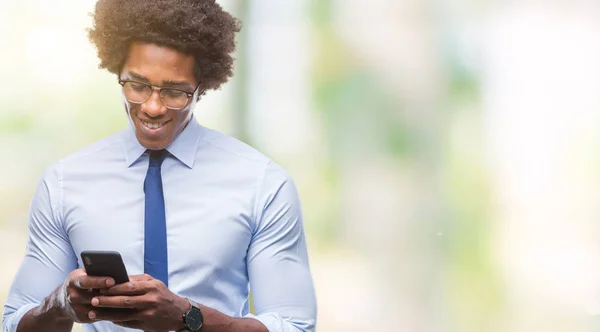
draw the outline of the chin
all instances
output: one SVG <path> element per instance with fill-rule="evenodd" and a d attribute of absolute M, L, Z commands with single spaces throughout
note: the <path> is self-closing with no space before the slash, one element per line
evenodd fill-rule
<path fill-rule="evenodd" d="M 166 148 L 167 145 L 166 144 L 156 145 L 152 145 L 142 144 L 146 149 L 151 150 L 161 150 L 165 148 Z"/>
<path fill-rule="evenodd" d="M 168 140 L 151 140 L 144 137 L 141 137 L 136 135 L 138 140 L 141 145 L 147 149 L 154 150 L 160 150 L 165 148 L 168 146 L 169 142 Z"/>

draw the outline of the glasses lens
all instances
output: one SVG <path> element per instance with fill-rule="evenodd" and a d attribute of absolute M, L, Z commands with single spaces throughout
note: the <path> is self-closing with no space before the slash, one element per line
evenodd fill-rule
<path fill-rule="evenodd" d="M 152 92 L 152 89 L 147 85 L 135 82 L 126 82 L 123 86 L 125 96 L 129 101 L 137 103 L 144 103 L 148 99 Z"/>
<path fill-rule="evenodd" d="M 160 94 L 161 100 L 166 107 L 175 109 L 179 109 L 185 107 L 187 103 L 188 97 L 186 93 L 182 91 L 173 89 L 163 89 Z"/>

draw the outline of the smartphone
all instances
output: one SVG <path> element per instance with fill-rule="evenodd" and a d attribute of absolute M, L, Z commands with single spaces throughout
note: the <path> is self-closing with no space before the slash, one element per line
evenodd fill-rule
<path fill-rule="evenodd" d="M 91 276 L 95 276 L 110 277 L 114 279 L 116 284 L 124 283 L 129 281 L 128 275 L 120 253 L 115 251 L 81 251 L 81 258 L 87 274 Z"/>

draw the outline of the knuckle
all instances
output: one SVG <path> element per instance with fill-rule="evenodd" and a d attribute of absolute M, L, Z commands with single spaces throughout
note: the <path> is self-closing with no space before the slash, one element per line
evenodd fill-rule
<path fill-rule="evenodd" d="M 70 288 L 72 289 L 67 290 L 67 296 L 70 302 L 76 304 L 82 303 L 84 302 L 86 298 L 86 294 L 83 293 L 76 288 Z"/>
<path fill-rule="evenodd" d="M 73 278 L 76 277 L 80 275 L 82 275 L 83 271 L 82 269 L 78 269 L 71 271 L 68 275 L 69 278 Z"/>
<path fill-rule="evenodd" d="M 152 280 L 151 285 L 153 289 L 160 289 L 163 285 L 164 287 L 164 283 L 161 281 L 157 279 L 153 279 L 155 280 Z"/>
<path fill-rule="evenodd" d="M 73 285 L 77 285 L 81 282 L 81 278 L 83 278 L 86 276 L 87 276 L 83 270 L 82 269 L 78 269 L 69 273 L 67 277 L 68 283 L 69 284 Z"/>
<path fill-rule="evenodd" d="M 138 312 L 136 316 L 136 319 L 140 321 L 147 321 L 152 318 L 151 310 L 149 309 L 145 309 L 145 310 Z"/>
<path fill-rule="evenodd" d="M 152 309 L 148 310 L 147 310 L 143 313 L 143 317 L 147 320 L 148 320 L 152 318 L 156 315 L 156 310 Z"/>
<path fill-rule="evenodd" d="M 66 289 L 66 293 L 69 297 L 73 298 L 79 295 L 79 294 L 75 288 L 69 287 Z"/>
<path fill-rule="evenodd" d="M 74 286 L 78 283 L 79 277 L 77 276 L 69 276 L 67 280 L 67 284 L 70 286 Z"/>
<path fill-rule="evenodd" d="M 137 287 L 135 283 L 129 283 L 128 286 L 127 285 L 129 291 L 134 292 L 137 290 Z"/>
<path fill-rule="evenodd" d="M 160 302 L 160 296 L 155 294 L 153 294 L 148 296 L 148 300 L 152 306 L 153 307 L 157 306 Z"/>
<path fill-rule="evenodd" d="M 66 292 L 66 302 L 69 304 L 75 304 L 79 302 L 79 297 L 78 293 L 71 290 Z"/>

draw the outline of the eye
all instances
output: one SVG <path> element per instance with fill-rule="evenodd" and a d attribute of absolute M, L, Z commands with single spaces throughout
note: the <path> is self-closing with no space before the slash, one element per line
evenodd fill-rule
<path fill-rule="evenodd" d="M 178 98 L 184 95 L 185 95 L 185 93 L 181 91 L 177 90 L 165 89 L 164 91 L 163 89 L 164 96 L 170 98 Z"/>
<path fill-rule="evenodd" d="M 132 82 L 128 82 L 129 87 L 134 90 L 137 91 L 141 91 L 147 88 L 144 84 Z"/>

